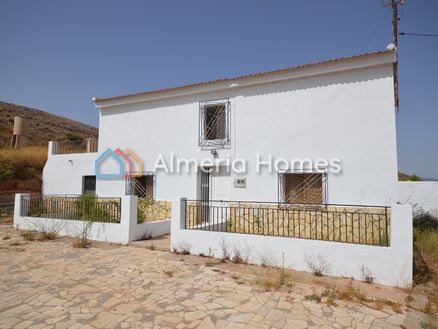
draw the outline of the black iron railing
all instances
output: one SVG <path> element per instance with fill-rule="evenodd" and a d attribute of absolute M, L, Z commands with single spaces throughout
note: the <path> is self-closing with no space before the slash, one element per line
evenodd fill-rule
<path fill-rule="evenodd" d="M 252 234 L 309 239 L 382 246 L 390 246 L 390 208 L 385 206 L 339 205 L 340 204 L 324 205 L 283 204 L 279 203 L 240 201 L 207 201 L 182 199 L 182 214 L 186 229 L 248 234 Z"/>
<path fill-rule="evenodd" d="M 106 198 L 96 197 L 91 199 L 85 199 L 80 196 L 21 196 L 20 216 L 61 219 L 74 220 L 80 220 L 96 222 L 120 223 L 121 215 L 121 202 L 120 198 Z"/>

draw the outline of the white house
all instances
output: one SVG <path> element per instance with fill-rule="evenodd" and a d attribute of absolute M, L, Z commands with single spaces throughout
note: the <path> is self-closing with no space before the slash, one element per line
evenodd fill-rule
<path fill-rule="evenodd" d="M 246 160 L 246 173 L 211 173 L 209 185 L 210 199 L 265 201 L 277 201 L 284 198 L 285 189 L 298 185 L 286 164 L 278 163 L 278 169 L 286 169 L 284 183 L 281 170 L 269 169 L 266 163 L 271 155 L 273 164 L 277 159 L 339 160 L 341 172 L 320 174 L 316 181 L 321 195 L 313 199 L 295 201 L 381 205 L 388 205 L 396 197 L 397 167 L 393 74 L 393 64 L 396 58 L 393 49 L 379 52 L 341 58 L 273 71 L 123 96 L 94 99 L 100 115 L 98 153 L 49 156 L 43 176 L 45 194 L 76 194 L 84 192 L 84 176 L 95 176 L 94 160 L 107 148 L 132 149 L 143 161 L 143 171 L 148 175 L 154 175 L 154 194 L 156 199 L 173 199 L 181 197 L 200 198 L 202 174 L 170 174 L 154 168 L 160 155 L 170 164 L 171 154 L 176 159 L 196 159 L 199 163 L 204 159 L 220 160 L 241 158 Z M 96 179 L 96 193 L 100 196 L 125 196 L 125 179 Z M 256 173 L 258 153 L 261 172 Z M 237 185 L 236 178 L 242 178 L 243 187 Z M 214 131 L 209 128 L 212 123 Z"/>
<path fill-rule="evenodd" d="M 306 250 L 321 254 L 338 267 L 331 274 L 359 276 L 360 264 L 371 267 L 380 282 L 394 284 L 404 280 L 394 278 L 394 270 L 400 274 L 412 258 L 410 207 L 390 205 L 398 201 L 397 155 L 393 65 L 396 61 L 395 50 L 387 50 L 334 59 L 266 72 L 114 97 L 93 99 L 99 112 L 99 140 L 97 152 L 68 154 L 60 151 L 60 144 L 50 143 L 48 160 L 43 172 L 43 192 L 47 195 L 79 194 L 94 190 L 99 197 L 118 197 L 149 192 L 157 200 L 170 200 L 172 204 L 171 240 L 173 248 L 220 257 L 227 239 L 231 254 L 236 254 L 239 247 L 254 252 L 246 257 L 253 263 L 260 263 L 260 254 L 270 249 L 277 260 L 281 253 L 286 266 L 306 270 L 303 258 Z M 133 176 L 96 178 L 96 172 L 118 176 L 121 161 L 123 174 L 128 170 Z M 190 162 L 190 170 L 178 172 L 178 163 Z M 117 148 L 130 159 L 120 156 L 118 162 L 112 159 Z M 366 205 L 382 207 L 377 210 L 361 207 Z M 410 263 L 408 265 L 407 283 L 411 280 Z M 218 164 L 214 171 L 200 170 L 210 168 Z M 271 209 L 277 213 L 269 218 Z M 109 159 L 101 157 L 105 151 Z M 313 218 L 312 211 L 319 214 Z M 300 223 L 308 228 L 299 228 Z"/>

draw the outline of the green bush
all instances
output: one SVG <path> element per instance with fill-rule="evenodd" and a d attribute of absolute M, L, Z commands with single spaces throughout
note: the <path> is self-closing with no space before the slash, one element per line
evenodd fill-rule
<path fill-rule="evenodd" d="M 143 198 L 138 198 L 137 209 L 137 223 L 140 224 L 146 221 L 152 221 L 157 220 L 156 215 L 166 210 L 166 206 L 161 204 L 155 200 L 154 200 L 152 196 L 148 196 Z"/>
<path fill-rule="evenodd" d="M 438 231 L 438 218 L 437 218 L 433 216 L 428 212 L 426 212 L 421 209 L 414 211 L 413 222 L 413 227 L 421 231 L 429 230 Z"/>
<path fill-rule="evenodd" d="M 78 218 L 82 220 L 95 221 L 104 221 L 110 219 L 110 215 L 103 206 L 103 204 L 99 203 L 97 196 L 93 193 L 84 193 L 75 201 L 78 214 Z"/>
<path fill-rule="evenodd" d="M 138 202 L 137 207 L 137 224 L 141 224 L 145 222 L 145 216 L 146 216 L 145 212 L 140 204 L 140 202 Z"/>
<path fill-rule="evenodd" d="M 0 182 L 7 179 L 14 178 L 15 172 L 15 166 L 14 162 L 11 161 L 3 158 L 0 158 Z"/>
<path fill-rule="evenodd" d="M 82 137 L 74 133 L 68 132 L 65 136 L 66 139 L 70 141 L 82 141 L 83 139 Z"/>

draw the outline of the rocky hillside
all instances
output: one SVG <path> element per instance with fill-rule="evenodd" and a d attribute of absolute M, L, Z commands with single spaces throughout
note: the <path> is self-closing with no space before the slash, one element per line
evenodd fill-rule
<path fill-rule="evenodd" d="M 51 140 L 61 140 L 65 139 L 67 134 L 70 134 L 84 138 L 98 136 L 98 128 L 63 117 L 52 114 L 36 109 L 10 103 L 0 102 L 0 147 L 9 146 L 13 129 L 14 121 L 14 116 L 25 116 L 30 118 L 30 128 L 31 144 L 36 145 L 42 144 L 47 146 L 47 142 Z"/>

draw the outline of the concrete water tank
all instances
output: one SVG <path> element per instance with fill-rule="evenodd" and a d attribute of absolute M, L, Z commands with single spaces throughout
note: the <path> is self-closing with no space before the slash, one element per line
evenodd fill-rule
<path fill-rule="evenodd" d="M 30 139 L 29 134 L 29 130 L 30 118 L 26 117 L 16 116 L 14 118 L 13 137 L 12 135 L 11 146 L 14 148 L 20 148 L 25 146 L 29 144 Z"/>

